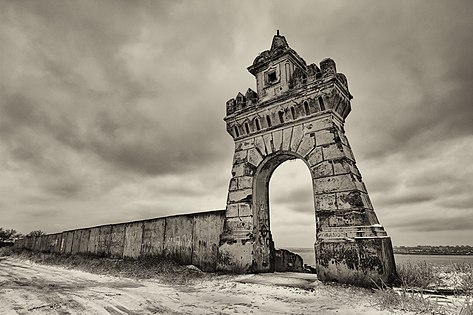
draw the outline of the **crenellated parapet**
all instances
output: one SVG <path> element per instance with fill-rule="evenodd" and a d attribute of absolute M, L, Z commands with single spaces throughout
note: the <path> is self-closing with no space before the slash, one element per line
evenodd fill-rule
<path fill-rule="evenodd" d="M 274 36 L 271 49 L 262 52 L 248 69 L 256 78 L 257 92 L 249 88 L 245 94 L 239 92 L 236 97 L 226 101 L 226 113 L 227 131 L 236 139 L 278 128 L 289 123 L 298 121 L 312 115 L 329 110 L 333 111 L 344 120 L 351 111 L 350 101 L 352 97 L 348 89 L 348 83 L 345 75 L 337 72 L 335 61 L 329 58 L 324 59 L 318 65 L 313 63 L 308 65 L 294 50 L 289 47 L 285 38 L 279 34 Z"/>

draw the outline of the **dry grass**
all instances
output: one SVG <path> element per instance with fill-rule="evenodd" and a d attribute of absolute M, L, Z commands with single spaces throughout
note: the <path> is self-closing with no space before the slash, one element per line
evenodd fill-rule
<path fill-rule="evenodd" d="M 433 265 L 428 263 L 424 261 L 425 262 L 413 262 L 415 263 L 408 262 L 404 264 L 397 266 L 398 276 L 402 287 L 409 288 L 416 288 L 425 289 L 430 287 L 439 286 L 440 282 L 440 278 Z"/>
<path fill-rule="evenodd" d="M 473 293 L 473 268 L 472 264 L 465 263 L 459 264 L 435 265 L 429 263 L 425 262 L 408 262 L 397 267 L 400 287 L 396 288 L 390 288 L 385 286 L 376 290 L 375 295 L 380 306 L 385 309 L 396 309 L 404 311 L 409 311 L 419 314 L 450 314 L 473 315 L 473 305 L 471 301 Z M 434 296 L 428 293 L 440 289 L 448 289 L 453 295 L 453 299 L 438 295 Z"/>
<path fill-rule="evenodd" d="M 72 268 L 97 274 L 117 276 L 141 279 L 158 279 L 166 283 L 176 284 L 180 285 L 192 283 L 199 280 L 209 279 L 215 275 L 202 272 L 196 268 L 180 265 L 173 261 L 162 257 L 145 257 L 138 260 L 128 259 L 107 258 L 87 255 L 62 255 L 50 253 L 35 253 L 28 250 L 12 248 L 0 248 L 0 256 L 13 256 L 20 259 L 31 261 L 35 263 L 59 266 L 67 268 Z"/>
<path fill-rule="evenodd" d="M 436 266 L 425 262 L 401 264 L 397 267 L 400 287 L 392 288 L 386 286 L 378 287 L 374 294 L 375 303 L 382 309 L 408 311 L 418 314 L 446 314 L 473 315 L 473 265 L 467 263 Z M 94 273 L 143 279 L 153 278 L 158 279 L 165 283 L 181 285 L 188 284 L 215 277 L 215 274 L 201 272 L 195 269 L 180 265 L 170 260 L 159 257 L 151 257 L 138 260 L 118 259 L 79 255 L 65 255 L 36 253 L 26 250 L 11 248 L 0 248 L 0 256 L 10 256 L 43 264 L 56 265 L 68 268 L 73 268 Z M 455 295 L 464 297 L 461 303 L 452 308 L 438 303 L 426 294 L 425 290 L 450 287 Z"/>
<path fill-rule="evenodd" d="M 464 293 L 471 297 L 473 296 L 473 264 L 463 263 L 452 263 L 452 264 L 440 269 L 440 272 L 449 275 L 456 275 L 453 277 L 451 277 L 453 284 L 454 288 L 460 292 L 458 293 Z"/>
<path fill-rule="evenodd" d="M 446 309 L 433 301 L 425 297 L 421 293 L 409 292 L 408 290 L 404 290 L 398 291 L 391 288 L 385 288 L 383 289 L 376 290 L 376 297 L 379 305 L 384 309 L 397 309 L 397 310 L 413 312 L 417 314 L 448 314 Z"/>

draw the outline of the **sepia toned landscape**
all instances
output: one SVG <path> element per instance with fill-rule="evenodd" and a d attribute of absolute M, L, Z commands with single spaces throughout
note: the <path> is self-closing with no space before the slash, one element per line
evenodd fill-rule
<path fill-rule="evenodd" d="M 0 278 L 0 314 L 420 314 L 473 315 L 473 159 L 472 98 L 473 4 L 469 1 L 404 0 L 395 2 L 361 1 L 204 1 L 28 1 L 0 0 Z"/>

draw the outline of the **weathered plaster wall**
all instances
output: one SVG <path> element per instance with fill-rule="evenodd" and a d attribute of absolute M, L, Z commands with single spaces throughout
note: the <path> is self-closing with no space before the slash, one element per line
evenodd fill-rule
<path fill-rule="evenodd" d="M 135 223 L 127 224 L 125 228 L 125 240 L 123 254 L 124 257 L 138 258 L 141 253 L 142 244 L 143 228 L 143 222 L 137 222 Z"/>
<path fill-rule="evenodd" d="M 223 231 L 223 222 L 221 217 L 206 213 L 201 213 L 194 217 L 193 234 L 193 245 L 192 264 L 200 266 L 202 270 L 207 271 L 216 270 L 218 253 L 219 242 L 215 242 L 211 240 L 219 240 L 220 236 Z"/>
<path fill-rule="evenodd" d="M 97 227 L 95 228 L 90 229 L 90 233 L 89 240 L 88 244 L 87 251 L 88 252 L 92 254 L 97 254 L 98 245 L 99 241 L 100 233 L 100 228 Z"/>
<path fill-rule="evenodd" d="M 220 238 L 223 228 L 225 214 L 224 210 L 213 211 L 181 215 L 138 221 L 73 230 L 36 237 L 27 237 L 16 242 L 15 246 L 29 249 L 35 251 L 68 254 L 89 254 L 101 256 L 122 258 L 126 257 L 135 259 L 146 256 L 165 256 L 173 259 L 183 264 L 193 264 L 206 271 L 215 271 Z"/>
<path fill-rule="evenodd" d="M 165 256 L 169 257 L 183 264 L 191 264 L 192 260 L 192 251 L 193 225 L 194 217 L 171 217 L 166 220 L 164 251 Z"/>
<path fill-rule="evenodd" d="M 141 255 L 146 256 L 162 255 L 164 250 L 165 221 L 165 217 L 156 219 L 144 221 L 143 228 L 143 234 Z"/>

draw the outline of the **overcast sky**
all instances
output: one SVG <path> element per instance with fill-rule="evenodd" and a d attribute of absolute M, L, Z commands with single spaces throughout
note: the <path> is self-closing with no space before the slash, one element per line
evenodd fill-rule
<path fill-rule="evenodd" d="M 246 69 L 260 52 L 270 48 L 272 37 L 278 28 L 288 42 L 308 63 L 319 62 L 326 57 L 334 58 L 339 72 L 346 74 L 353 97 L 352 112 L 346 121 L 346 131 L 378 217 L 396 245 L 435 244 L 473 244 L 473 1 L 467 1 L 240 1 L 0 1 L 0 226 L 25 233 L 37 229 L 53 232 L 74 228 L 182 213 L 225 208 L 233 151 L 233 140 L 224 129 L 225 101 L 250 87 L 255 89 L 255 79 Z M 272 227 L 277 246 L 312 246 L 314 239 L 314 211 L 309 171 L 301 161 L 284 163 L 274 174 L 270 184 Z"/>

